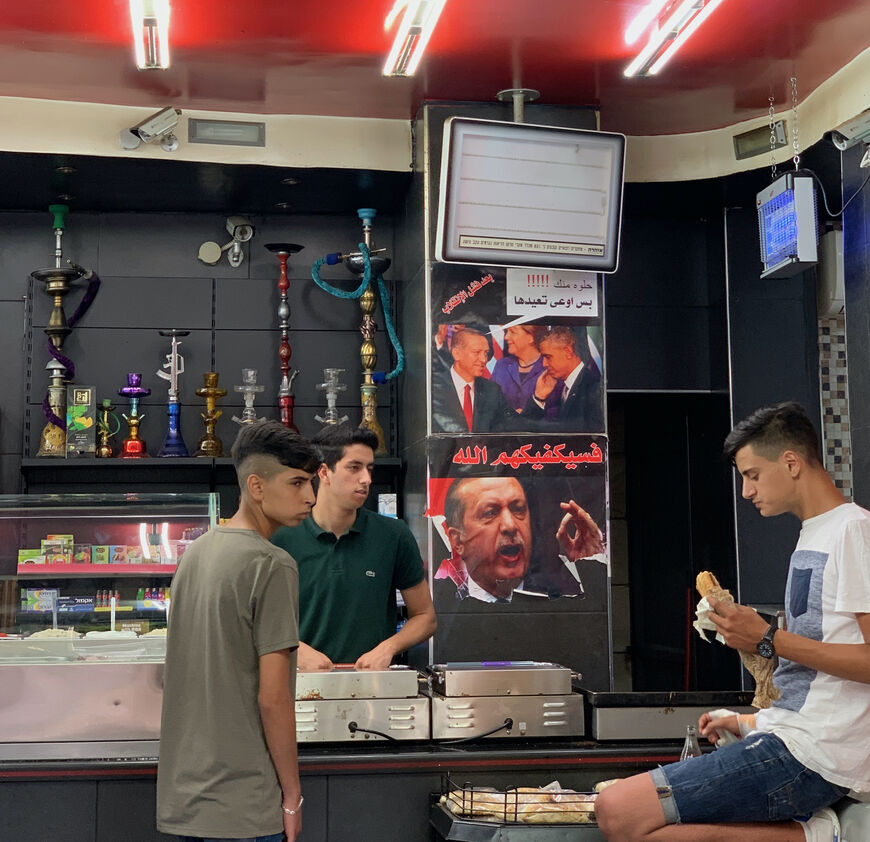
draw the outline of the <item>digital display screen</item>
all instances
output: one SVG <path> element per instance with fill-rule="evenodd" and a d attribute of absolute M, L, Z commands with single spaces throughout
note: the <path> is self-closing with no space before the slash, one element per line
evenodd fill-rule
<path fill-rule="evenodd" d="M 445 123 L 436 250 L 437 258 L 443 262 L 613 272 L 617 269 L 621 218 L 625 136 L 613 133 L 451 117 Z"/>
<path fill-rule="evenodd" d="M 782 192 L 763 205 L 759 211 L 761 219 L 763 262 L 771 266 L 797 253 L 797 214 L 794 191 L 790 189 Z"/>

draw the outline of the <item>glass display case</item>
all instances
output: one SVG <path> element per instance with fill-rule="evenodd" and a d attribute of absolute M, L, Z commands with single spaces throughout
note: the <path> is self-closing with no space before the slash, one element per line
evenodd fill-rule
<path fill-rule="evenodd" d="M 171 607 L 171 583 L 178 561 L 191 541 L 218 522 L 218 505 L 215 493 L 196 494 L 84 494 L 0 496 L 0 710 L 0 759 L 58 759 L 153 756 L 157 753 L 167 617 Z"/>

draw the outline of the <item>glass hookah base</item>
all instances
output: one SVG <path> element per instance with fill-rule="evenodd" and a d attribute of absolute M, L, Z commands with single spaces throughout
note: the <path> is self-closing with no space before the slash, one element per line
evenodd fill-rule
<path fill-rule="evenodd" d="M 125 439 L 122 445 L 121 450 L 119 454 L 119 458 L 147 458 L 148 456 L 144 440 L 138 438 L 134 439 Z"/>
<path fill-rule="evenodd" d="M 43 429 L 40 439 L 40 446 L 36 457 L 65 457 L 66 443 L 66 436 L 65 431 L 52 423 L 47 423 Z"/>

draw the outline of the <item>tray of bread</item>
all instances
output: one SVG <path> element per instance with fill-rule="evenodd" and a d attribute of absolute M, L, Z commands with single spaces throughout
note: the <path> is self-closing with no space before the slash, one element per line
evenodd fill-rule
<path fill-rule="evenodd" d="M 489 820 L 504 823 L 543 824 L 581 824 L 594 823 L 595 792 L 586 793 L 561 788 L 557 781 L 544 787 L 515 787 L 500 791 L 494 788 L 468 785 L 460 786 L 450 785 L 439 801 L 448 811 L 459 817 Z"/>

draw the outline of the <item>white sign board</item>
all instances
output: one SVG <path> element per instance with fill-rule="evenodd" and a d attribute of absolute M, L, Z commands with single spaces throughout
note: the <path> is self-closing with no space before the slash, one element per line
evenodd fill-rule
<path fill-rule="evenodd" d="M 511 316 L 529 316 L 533 318 L 550 317 L 598 317 L 599 311 L 597 275 L 592 272 L 577 272 L 541 269 L 507 268 L 506 273 L 506 313 Z"/>
<path fill-rule="evenodd" d="M 625 139 L 623 135 L 583 130 L 455 118 L 446 120 L 442 156 L 436 255 L 440 261 L 486 265 L 527 266 L 612 272 L 617 267 L 621 212 Z"/>

